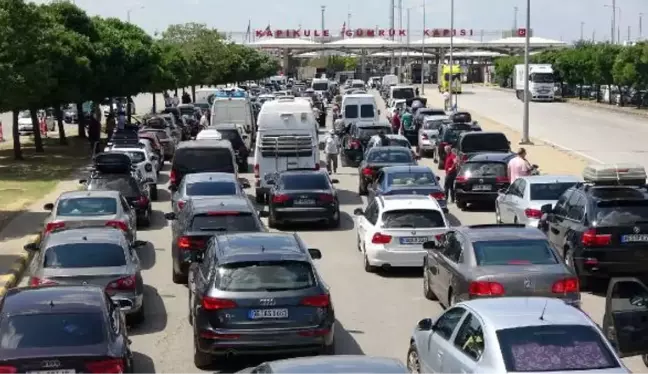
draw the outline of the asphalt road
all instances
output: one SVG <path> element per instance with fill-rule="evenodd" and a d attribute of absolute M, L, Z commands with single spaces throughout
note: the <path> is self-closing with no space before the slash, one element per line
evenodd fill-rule
<path fill-rule="evenodd" d="M 532 138 L 538 138 L 578 152 L 595 161 L 607 163 L 632 162 L 648 167 L 648 159 L 645 155 L 648 138 L 648 123 L 645 118 L 588 107 L 582 107 L 566 103 L 548 103 L 536 102 L 530 104 L 530 134 Z M 517 100 L 513 91 L 509 92 L 486 87 L 466 85 L 463 94 L 457 95 L 459 108 L 476 112 L 483 116 L 506 125 L 518 131 L 522 130 L 523 102 Z M 436 91 L 436 86 L 429 86 L 426 90 Z"/>
<path fill-rule="evenodd" d="M 341 181 L 338 186 L 343 211 L 341 228 L 332 233 L 328 230 L 305 227 L 293 227 L 308 245 L 321 250 L 324 257 L 317 262 L 319 270 L 330 287 L 338 321 L 336 330 L 337 354 L 361 354 L 392 357 L 405 361 L 410 334 L 418 321 L 423 318 L 437 316 L 442 310 L 438 303 L 426 300 L 423 296 L 421 270 L 397 271 L 387 274 L 369 274 L 364 271 L 362 257 L 356 248 L 356 235 L 352 210 L 363 205 L 363 200 L 357 194 L 357 169 L 341 168 L 336 176 Z M 154 212 L 152 228 L 138 232 L 138 239 L 150 241 L 150 245 L 140 251 L 146 288 L 146 321 L 140 326 L 130 331 L 137 372 L 200 372 L 193 365 L 191 329 L 187 321 L 188 292 L 185 286 L 174 284 L 171 279 L 170 229 L 162 214 L 170 211 L 169 192 L 162 187 L 168 184 L 168 164 L 160 180 L 160 201 L 153 203 Z M 453 225 L 494 223 L 494 212 L 490 210 L 463 212 L 450 205 L 450 218 Z M 583 294 L 583 308 L 598 324 L 602 321 L 604 298 L 599 295 Z M 255 362 L 250 360 L 239 360 L 215 369 L 222 371 L 235 370 Z M 625 359 L 626 364 L 635 372 L 646 370 L 639 358 Z M 430 160 L 422 160 L 422 164 L 435 168 Z M 253 180 L 252 174 L 244 174 L 248 179 Z M 480 97 L 488 93 L 480 91 Z"/>

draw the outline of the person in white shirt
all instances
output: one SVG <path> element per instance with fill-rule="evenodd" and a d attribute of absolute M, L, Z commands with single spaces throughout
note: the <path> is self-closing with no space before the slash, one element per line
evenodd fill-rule
<path fill-rule="evenodd" d="M 177 94 L 175 94 L 172 100 L 172 104 L 175 108 L 176 107 L 180 104 L 180 100 Z"/>
<path fill-rule="evenodd" d="M 449 110 L 451 105 L 450 102 L 450 95 L 449 91 L 445 90 L 442 95 L 444 100 L 444 104 L 445 110 Z"/>
<path fill-rule="evenodd" d="M 334 130 L 330 130 L 324 141 L 325 145 L 324 150 L 325 155 L 326 153 L 326 164 L 327 170 L 330 174 L 331 172 L 336 173 L 338 165 L 338 157 L 340 149 L 340 142 Z"/>
<path fill-rule="evenodd" d="M 208 112 L 204 111 L 201 117 L 200 122 L 200 126 L 203 128 L 205 128 L 209 126 L 209 122 L 207 117 L 207 113 Z"/>

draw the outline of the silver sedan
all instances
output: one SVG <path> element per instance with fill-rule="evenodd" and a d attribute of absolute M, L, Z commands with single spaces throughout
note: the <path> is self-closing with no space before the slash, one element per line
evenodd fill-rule
<path fill-rule="evenodd" d="M 538 222 L 542 215 L 541 211 L 541 207 L 546 204 L 550 204 L 554 205 L 563 192 L 580 181 L 577 177 L 568 175 L 538 175 L 518 178 L 505 190 L 500 190 L 495 203 L 496 207 L 496 223 L 509 223 L 522 224 L 537 228 Z"/>
<path fill-rule="evenodd" d="M 174 213 L 178 213 L 184 206 L 189 199 L 206 198 L 218 196 L 241 196 L 246 197 L 244 189 L 250 187 L 249 181 L 243 178 L 237 179 L 235 175 L 230 173 L 214 172 L 199 173 L 189 174 L 185 176 L 179 186 L 171 188 L 172 193 L 171 206 Z"/>

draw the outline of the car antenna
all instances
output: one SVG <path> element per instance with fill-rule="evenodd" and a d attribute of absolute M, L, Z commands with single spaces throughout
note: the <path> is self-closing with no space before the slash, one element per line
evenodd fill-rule
<path fill-rule="evenodd" d="M 548 300 L 545 300 L 545 305 L 544 303 L 543 309 L 539 318 L 539 320 L 543 321 L 545 320 L 544 317 L 547 307 L 548 303 Z"/>
<path fill-rule="evenodd" d="M 261 252 L 265 252 L 265 248 L 262 244 L 261 247 Z"/>
<path fill-rule="evenodd" d="M 55 305 L 52 299 L 49 304 L 50 307 L 53 308 L 55 307 Z"/>

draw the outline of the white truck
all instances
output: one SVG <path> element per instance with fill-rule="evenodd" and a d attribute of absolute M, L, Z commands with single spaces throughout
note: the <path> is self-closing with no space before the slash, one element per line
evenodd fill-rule
<path fill-rule="evenodd" d="M 554 88 L 555 84 L 554 79 L 554 72 L 551 64 L 529 64 L 529 70 L 528 74 L 529 80 L 529 91 L 531 95 L 530 100 L 533 101 L 554 101 L 555 97 L 554 92 Z M 517 99 L 524 100 L 525 64 L 519 64 L 515 66 L 514 75 L 515 88 Z"/>

